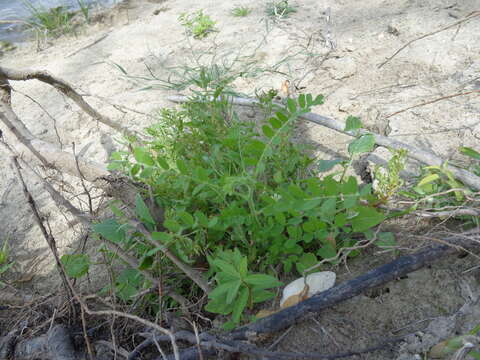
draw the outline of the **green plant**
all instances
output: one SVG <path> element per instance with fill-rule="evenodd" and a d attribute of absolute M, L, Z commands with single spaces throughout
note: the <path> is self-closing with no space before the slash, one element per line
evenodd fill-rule
<path fill-rule="evenodd" d="M 74 14 L 64 7 L 60 6 L 48 9 L 40 5 L 35 6 L 30 0 L 21 0 L 25 7 L 30 12 L 30 17 L 27 21 L 28 26 L 32 29 L 38 32 L 45 33 L 46 35 L 57 36 L 69 32 L 71 29 L 71 23 L 70 21 Z"/>
<path fill-rule="evenodd" d="M 217 283 L 217 287 L 209 295 L 210 300 L 205 309 L 211 312 L 226 315 L 232 314 L 232 320 L 224 324 L 225 329 L 230 329 L 240 322 L 243 312 L 246 307 L 252 309 L 254 303 L 262 302 L 272 298 L 276 295 L 275 294 L 265 290 L 282 285 L 275 277 L 264 274 L 253 274 L 248 271 L 248 261 L 246 256 L 242 256 L 237 247 L 233 250 L 223 251 L 219 251 L 212 256 L 207 257 L 211 267 L 215 275 L 214 277 Z"/>
<path fill-rule="evenodd" d="M 445 216 L 452 216 L 466 221 L 464 225 L 472 224 L 478 227 L 479 223 L 479 216 L 460 211 L 456 214 L 456 210 L 468 210 L 468 208 L 477 209 L 480 201 L 478 192 L 473 191 L 456 179 L 448 168 L 447 162 L 439 166 L 429 166 L 423 167 L 421 175 L 415 186 L 405 191 L 401 191 L 400 194 L 416 201 L 411 209 L 420 207 L 431 212 L 437 212 L 444 211 Z M 474 160 L 467 168 L 474 173 L 480 176 L 480 153 L 471 148 L 461 147 L 460 152 Z"/>
<path fill-rule="evenodd" d="M 241 321 L 243 311 L 258 301 L 267 300 L 256 293 L 278 285 L 272 276 L 296 270 L 300 274 L 320 261 L 333 258 L 342 248 L 355 246 L 359 239 L 374 239 L 372 229 L 385 219 L 385 215 L 374 206 L 379 202 L 370 185 L 359 185 L 356 178 L 346 175 L 346 170 L 356 156 L 372 149 L 375 143 L 373 135 L 361 132 L 348 148 L 351 159 L 334 163 L 342 166 L 343 170 L 320 178 L 317 167 L 326 167 L 309 154 L 308 148 L 291 140 L 297 120 L 314 106 L 323 104 L 323 97 L 304 94 L 286 101 L 285 107 L 273 103 L 275 91 L 258 93 L 263 117 L 255 121 L 240 119 L 229 99 L 235 92 L 232 84 L 239 74 L 229 74 L 225 67 L 212 65 L 207 67 L 199 66 L 199 73 L 189 72 L 183 85 L 191 91 L 191 98 L 179 109 L 163 109 L 158 112 L 158 122 L 145 129 L 148 140 L 126 139 L 125 150 L 114 153 L 109 168 L 124 173 L 139 185 L 134 216 L 143 224 L 157 245 L 132 226 L 128 216 L 114 204 L 111 208 L 115 216 L 95 225 L 93 230 L 106 241 L 115 243 L 138 260 L 138 267 L 125 266 L 126 276 L 115 275 L 115 290 L 126 301 L 143 289 L 152 285 L 144 273 L 149 272 L 156 278 L 161 274 L 176 272 L 175 277 L 169 277 L 178 292 L 192 300 L 202 294 L 187 276 L 181 276 L 161 249 L 166 248 L 184 263 L 196 268 L 206 268 L 205 276 L 217 286 L 211 293 L 207 310 L 231 316 L 230 326 Z M 157 224 L 146 204 L 147 200 L 165 210 L 163 223 Z M 230 272 L 230 278 L 220 274 L 225 271 L 218 260 L 228 263 L 236 270 Z M 361 127 L 361 121 L 347 120 L 348 132 Z M 378 237 L 388 247 L 393 240 L 382 232 Z M 247 279 L 265 279 L 263 283 L 251 283 Z M 113 261 L 119 260 L 114 254 L 107 252 Z M 359 253 L 352 251 L 350 257 Z"/>
<path fill-rule="evenodd" d="M 379 197 L 381 202 L 385 202 L 398 192 L 404 183 L 403 179 L 400 176 L 400 172 L 404 169 L 407 155 L 407 151 L 403 149 L 397 150 L 389 149 L 392 155 L 388 162 L 386 167 L 381 167 L 379 164 L 374 167 L 373 175 L 377 183 L 375 190 Z"/>
<path fill-rule="evenodd" d="M 14 264 L 14 262 L 8 262 L 9 254 L 8 240 L 5 240 L 0 250 L 0 276 L 7 272 Z M 5 285 L 0 279 L 0 286 L 4 286 Z"/>
<path fill-rule="evenodd" d="M 287 17 L 291 14 L 297 12 L 296 8 L 290 5 L 288 0 L 281 0 L 279 1 L 272 1 L 267 3 L 266 10 L 267 15 L 273 17 L 280 18 Z"/>
<path fill-rule="evenodd" d="M 178 19 L 182 25 L 186 28 L 188 33 L 194 36 L 194 38 L 199 39 L 205 38 L 209 33 L 216 31 L 215 26 L 216 22 L 211 19 L 210 16 L 203 13 L 203 10 L 197 10 L 199 11 L 190 14 L 186 13 L 181 14 Z"/>
<path fill-rule="evenodd" d="M 90 21 L 89 14 L 89 5 L 84 1 L 86 0 L 77 0 L 77 4 L 78 4 L 80 10 L 84 17 L 86 22 L 88 23 Z"/>
<path fill-rule="evenodd" d="M 235 6 L 231 11 L 231 15 L 237 17 L 244 17 L 248 16 L 251 13 L 252 9 L 246 6 Z"/>

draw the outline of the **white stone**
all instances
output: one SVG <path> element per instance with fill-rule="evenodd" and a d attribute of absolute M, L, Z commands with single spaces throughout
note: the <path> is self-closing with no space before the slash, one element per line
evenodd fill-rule
<path fill-rule="evenodd" d="M 336 278 L 336 273 L 328 271 L 323 271 L 325 272 L 320 272 L 309 274 L 306 278 L 302 277 L 288 284 L 284 289 L 282 298 L 280 302 L 281 308 L 286 300 L 292 296 L 299 295 L 304 291 L 305 287 L 305 283 L 309 286 L 308 293 L 304 295 L 308 298 L 315 294 L 326 290 L 334 286 Z"/>

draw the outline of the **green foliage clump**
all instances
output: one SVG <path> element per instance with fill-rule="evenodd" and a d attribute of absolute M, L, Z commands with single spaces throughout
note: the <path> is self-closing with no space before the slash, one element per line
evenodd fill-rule
<path fill-rule="evenodd" d="M 282 18 L 287 17 L 291 14 L 297 12 L 296 8 L 290 5 L 288 0 L 281 0 L 279 1 L 272 1 L 267 3 L 266 10 L 267 15 L 271 17 Z"/>
<path fill-rule="evenodd" d="M 194 38 L 199 39 L 205 38 L 209 33 L 216 31 L 215 26 L 216 22 L 211 19 L 210 16 L 203 13 L 203 10 L 199 10 L 191 14 L 184 13 L 179 16 L 179 20 L 182 25 L 186 28 L 188 33 L 192 35 Z"/>
<path fill-rule="evenodd" d="M 403 149 L 399 150 L 390 150 L 392 156 L 388 162 L 386 168 L 376 165 L 373 172 L 374 178 L 378 183 L 375 190 L 379 197 L 381 202 L 385 202 L 399 192 L 399 189 L 403 186 L 404 182 L 400 175 L 401 171 L 405 168 L 405 163 L 407 155 L 407 151 Z"/>
<path fill-rule="evenodd" d="M 42 6 L 36 6 L 31 2 L 27 0 L 21 0 L 25 7 L 30 12 L 30 17 L 27 21 L 28 27 L 36 31 L 54 37 L 70 32 L 72 28 L 71 20 L 75 14 L 63 6 L 60 6 L 49 9 Z"/>
<path fill-rule="evenodd" d="M 479 218 L 476 214 L 480 200 L 478 192 L 474 192 L 454 177 L 453 173 L 448 168 L 448 162 L 446 162 L 439 166 L 429 166 L 423 167 L 419 179 L 415 185 L 407 191 L 402 191 L 401 194 L 406 197 L 415 200 L 412 209 L 422 208 L 431 212 L 444 211 L 450 212 L 449 216 L 459 218 L 465 221 L 464 225 L 471 225 L 478 226 L 480 223 Z M 466 147 L 461 147 L 459 152 L 471 158 L 472 162 L 467 168 L 473 173 L 480 177 L 480 153 L 472 148 Z M 470 215 L 466 212 L 459 211 L 457 214 L 454 209 L 461 210 L 468 210 L 470 207 Z"/>
<path fill-rule="evenodd" d="M 93 230 L 108 243 L 119 247 L 139 262 L 136 267 L 128 266 L 115 278 L 110 287 L 121 299 L 127 301 L 144 289 L 152 286 L 146 271 L 156 278 L 162 277 L 164 285 L 193 300 L 203 294 L 185 274 L 181 273 L 165 255 L 165 249 L 189 267 L 205 269 L 204 275 L 215 288 L 210 293 L 205 310 L 232 317 L 226 326 L 231 327 L 245 319 L 245 309 L 251 309 L 254 304 L 271 299 L 274 294 L 266 290 L 281 285 L 276 279 L 280 274 L 295 271 L 301 275 L 321 261 L 336 262 L 338 253 L 344 248 L 355 246 L 360 239 L 372 239 L 376 234 L 386 247 L 395 242 L 390 233 L 374 234 L 371 229 L 385 220 L 386 216 L 375 207 L 380 202 L 370 186 L 359 184 L 354 176 L 346 176 L 346 171 L 356 155 L 373 150 L 375 140 L 371 134 L 360 132 L 361 122 L 356 118 L 348 118 L 346 130 L 358 132 L 357 138 L 348 145 L 349 161 L 316 161 L 305 146 L 292 141 L 293 130 L 300 116 L 310 111 L 312 107 L 323 103 L 323 95 L 302 94 L 296 99 L 287 99 L 284 107 L 273 103 L 275 91 L 259 94 L 261 118 L 253 121 L 240 118 L 231 104 L 231 80 L 201 71 L 194 80 L 191 98 L 179 109 L 163 109 L 158 112 L 158 122 L 145 129 L 148 140 L 128 139 L 125 150 L 113 154 L 109 168 L 123 173 L 139 185 L 133 216 L 144 226 L 150 237 L 131 224 L 132 214 L 127 214 L 115 203 L 111 207 L 115 217 L 94 225 Z M 81 256 L 61 259 L 71 268 L 70 276 L 81 277 L 88 268 L 89 259 Z M 153 215 L 151 203 L 164 210 L 163 221 L 158 224 Z M 321 177 L 319 172 L 328 170 L 339 164 L 343 170 Z M 110 261 L 117 261 L 117 255 L 106 247 L 103 252 Z M 150 306 L 155 307 L 159 302 L 153 299 Z M 359 251 L 350 251 L 349 256 L 355 256 Z"/>
<path fill-rule="evenodd" d="M 246 6 L 235 6 L 231 11 L 231 15 L 237 17 L 244 17 L 248 16 L 251 13 L 252 9 Z"/>

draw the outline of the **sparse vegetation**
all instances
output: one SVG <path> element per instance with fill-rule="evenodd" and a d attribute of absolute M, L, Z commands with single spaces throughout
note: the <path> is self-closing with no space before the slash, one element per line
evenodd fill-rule
<path fill-rule="evenodd" d="M 2 287 L 5 285 L 1 280 L 1 276 L 9 270 L 14 264 L 14 262 L 9 261 L 9 247 L 8 240 L 4 240 L 2 246 L 1 244 L 0 253 L 0 287 Z"/>
<path fill-rule="evenodd" d="M 248 16 L 251 13 L 252 9 L 246 6 L 235 6 L 231 11 L 231 15 L 237 17 L 244 17 Z"/>
<path fill-rule="evenodd" d="M 215 26 L 216 22 L 211 19 L 210 16 L 203 13 L 203 10 L 197 10 L 199 11 L 190 14 L 188 13 L 183 13 L 179 18 L 180 23 L 186 28 L 188 34 L 192 35 L 195 39 L 200 39 L 204 38 L 214 31 L 216 31 Z"/>
<path fill-rule="evenodd" d="M 28 0 L 21 0 L 24 5 L 30 14 L 30 18 L 27 21 L 28 26 L 35 32 L 49 36 L 53 36 L 55 37 L 70 32 L 72 28 L 71 20 L 74 15 L 74 13 L 70 11 L 64 6 L 59 6 L 49 9 L 40 5 L 35 5 Z"/>
<path fill-rule="evenodd" d="M 282 0 L 278 1 L 272 1 L 267 3 L 266 10 L 267 15 L 271 17 L 280 18 L 288 17 L 291 14 L 296 12 L 297 10 L 295 7 L 290 5 L 288 0 Z"/>

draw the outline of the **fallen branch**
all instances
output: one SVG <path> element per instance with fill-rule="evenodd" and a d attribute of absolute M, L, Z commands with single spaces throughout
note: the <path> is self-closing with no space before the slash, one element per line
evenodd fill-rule
<path fill-rule="evenodd" d="M 399 150 L 404 149 L 408 151 L 408 156 L 421 162 L 427 165 L 442 166 L 445 162 L 443 159 L 425 150 L 420 149 L 400 141 L 364 130 L 360 130 L 359 134 L 372 134 L 377 145 Z M 307 113 L 300 116 L 301 118 L 336 131 L 346 135 L 354 137 L 356 135 L 352 132 L 348 132 L 344 130 L 345 126 L 342 122 L 320 115 L 312 113 Z M 476 190 L 480 190 L 480 177 L 466 170 L 448 164 L 447 168 L 456 178 L 472 188 Z M 234 97 L 229 100 L 235 105 L 244 106 L 258 106 L 259 101 L 255 99 L 242 98 L 238 97 Z M 171 96 L 166 99 L 176 103 L 183 103 L 190 99 L 185 96 Z M 276 105 L 284 107 L 282 104 L 276 103 Z"/>
<path fill-rule="evenodd" d="M 75 91 L 72 85 L 61 79 L 45 71 L 29 70 L 16 70 L 7 68 L 0 66 L 0 86 L 4 87 L 6 83 L 9 88 L 8 80 L 21 81 L 36 79 L 52 86 L 60 92 L 68 97 L 72 100 L 84 111 L 94 119 L 126 135 L 131 136 L 136 134 L 118 123 L 106 116 L 101 114 L 87 103 L 80 94 Z"/>
<path fill-rule="evenodd" d="M 219 338 L 219 342 L 241 340 L 248 340 L 253 341 L 259 339 L 262 334 L 273 333 L 289 327 L 308 315 L 318 313 L 323 310 L 360 294 L 370 289 L 384 284 L 419 269 L 456 251 L 460 245 L 466 249 L 480 247 L 480 227 L 471 231 L 455 235 L 443 240 L 444 244 L 431 246 L 412 254 L 402 256 L 391 262 L 376 268 L 358 277 L 340 284 L 330 289 L 315 295 L 308 299 L 255 322 L 239 328 Z M 198 359 L 198 350 L 193 347 L 188 349 L 188 359 Z M 201 334 L 200 338 L 205 338 L 205 334 Z"/>
<path fill-rule="evenodd" d="M 74 155 L 63 151 L 55 145 L 49 143 L 36 138 L 16 115 L 11 106 L 11 89 L 7 79 L 2 78 L 1 72 L 2 68 L 0 66 L 0 119 L 14 135 L 20 143 L 26 147 L 29 151 L 47 167 L 59 169 L 73 176 L 78 176 L 78 171 Z M 95 163 L 79 158 L 78 161 L 78 166 L 87 180 L 93 182 L 100 178 L 108 177 L 110 174 L 104 165 Z"/>
<path fill-rule="evenodd" d="M 311 313 L 315 313 L 353 297 L 369 289 L 381 285 L 419 269 L 443 257 L 456 251 L 459 245 L 467 249 L 480 246 L 480 228 L 474 231 L 460 234 L 444 239 L 446 245 L 435 245 L 409 255 L 404 255 L 391 262 L 376 268 L 354 279 L 347 281 L 297 304 L 267 317 L 261 319 L 256 322 L 234 330 L 229 336 L 233 339 L 255 339 L 261 334 L 275 332 L 292 325 L 300 319 Z"/>

